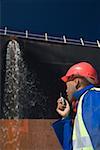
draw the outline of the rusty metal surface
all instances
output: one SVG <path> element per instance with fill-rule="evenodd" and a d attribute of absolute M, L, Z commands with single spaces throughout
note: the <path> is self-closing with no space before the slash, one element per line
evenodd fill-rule
<path fill-rule="evenodd" d="M 19 120 L 0 120 L 0 150 L 61 150 L 61 147 L 51 126 L 52 124 L 55 120 L 51 119 L 33 119 L 29 120 L 27 119 L 23 120 L 21 119 Z"/>

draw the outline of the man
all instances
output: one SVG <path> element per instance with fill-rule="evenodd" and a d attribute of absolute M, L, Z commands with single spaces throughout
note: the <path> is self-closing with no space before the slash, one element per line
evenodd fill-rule
<path fill-rule="evenodd" d="M 72 66 L 67 72 L 65 76 L 61 78 L 66 84 L 66 90 L 67 96 L 66 105 L 63 104 L 62 97 L 58 99 L 57 104 L 57 111 L 62 117 L 62 119 L 60 119 L 54 123 L 53 122 L 53 127 L 58 138 L 64 150 L 100 150 L 100 138 L 99 140 L 100 134 L 100 88 L 96 87 L 97 83 L 98 85 L 98 80 L 96 71 L 91 64 L 90 64 L 86 62 L 81 62 Z M 72 104 L 74 98 L 74 102 L 78 102 L 75 109 L 78 111 L 76 111 L 76 115 L 74 118 L 74 123 L 72 123 L 72 114 L 71 116 L 72 110 L 71 106 Z"/>

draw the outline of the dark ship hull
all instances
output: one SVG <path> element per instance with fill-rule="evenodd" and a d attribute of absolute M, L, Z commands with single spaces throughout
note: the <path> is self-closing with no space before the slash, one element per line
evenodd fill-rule
<path fill-rule="evenodd" d="M 0 141 L 0 146 L 2 149 L 15 149 L 15 147 L 29 150 L 34 149 L 45 149 L 43 150 L 50 149 L 61 149 L 60 145 L 56 138 L 51 126 L 55 119 L 60 118 L 56 112 L 56 102 L 59 95 L 61 91 L 65 97 L 66 96 L 65 91 L 65 86 L 60 79 L 61 76 L 65 74 L 66 70 L 73 64 L 77 62 L 83 61 L 87 61 L 94 65 L 99 73 L 100 71 L 100 49 L 96 47 L 66 44 L 62 43 L 50 42 L 39 40 L 32 40 L 24 38 L 14 38 L 4 35 L 0 35 L 0 42 L 1 43 L 0 50 L 1 55 L 0 64 L 0 98 L 0 118 L 5 120 L 1 120 L 0 123 L 2 127 L 0 131 L 3 138 Z M 13 41 L 13 46 L 9 45 L 9 41 Z M 6 132 L 6 136 L 4 136 Z"/>

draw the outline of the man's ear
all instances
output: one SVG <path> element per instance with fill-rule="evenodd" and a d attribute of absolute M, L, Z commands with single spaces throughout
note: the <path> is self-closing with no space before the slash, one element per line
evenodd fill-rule
<path fill-rule="evenodd" d="M 74 80 L 75 82 L 76 89 L 79 89 L 81 85 L 80 84 L 80 80 L 81 79 L 77 78 Z"/>

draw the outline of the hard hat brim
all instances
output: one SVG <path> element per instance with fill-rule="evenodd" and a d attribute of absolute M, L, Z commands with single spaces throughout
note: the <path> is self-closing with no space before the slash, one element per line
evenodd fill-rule
<path fill-rule="evenodd" d="M 63 82 L 67 82 L 68 80 L 68 76 L 64 75 L 66 76 L 61 77 L 61 79 Z"/>

